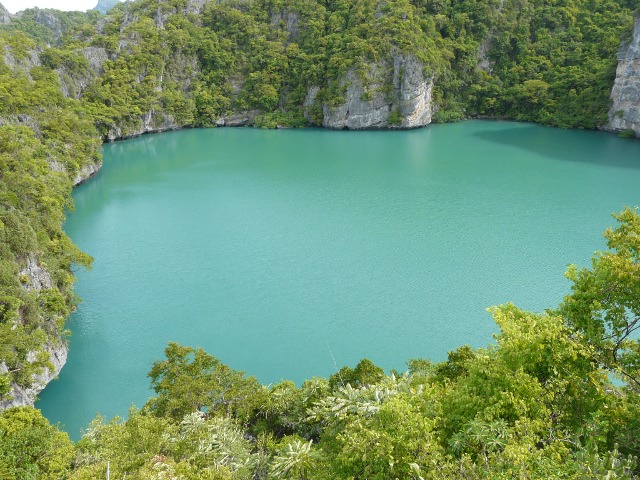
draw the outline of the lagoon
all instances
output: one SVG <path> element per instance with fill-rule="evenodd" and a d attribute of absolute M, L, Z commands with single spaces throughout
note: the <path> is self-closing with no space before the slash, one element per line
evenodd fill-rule
<path fill-rule="evenodd" d="M 99 175 L 74 191 L 75 207 L 64 228 L 74 241 L 95 259 L 92 271 L 78 271 L 76 290 L 83 301 L 67 323 L 71 331 L 69 359 L 59 378 L 45 389 L 37 405 L 52 422 L 60 422 L 75 440 L 96 414 L 126 416 L 131 404 L 141 407 L 152 394 L 146 374 L 170 341 L 201 347 L 235 369 L 244 370 L 266 384 L 289 378 L 298 383 L 313 376 L 326 376 L 365 357 L 386 369 L 405 370 L 406 359 L 421 357 L 440 361 L 459 345 L 488 346 L 497 329 L 485 308 L 510 301 L 523 308 L 538 311 L 555 306 L 571 288 L 563 273 L 570 262 L 586 266 L 594 250 L 605 248 L 601 232 L 614 221 L 609 214 L 640 203 L 640 142 L 599 132 L 569 131 L 511 122 L 470 121 L 409 131 L 335 131 L 321 130 L 195 129 L 147 136 L 103 146 L 104 166 Z"/>

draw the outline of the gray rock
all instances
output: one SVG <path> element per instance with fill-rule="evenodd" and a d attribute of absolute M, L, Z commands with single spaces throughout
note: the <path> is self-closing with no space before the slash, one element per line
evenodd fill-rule
<path fill-rule="evenodd" d="M 106 50 L 103 48 L 91 46 L 77 51 L 77 55 L 84 57 L 87 61 L 86 68 L 81 68 L 69 69 L 64 66 L 61 66 L 55 70 L 60 81 L 62 93 L 67 97 L 78 99 L 82 96 L 86 88 L 98 76 L 104 72 L 103 64 L 109 59 Z"/>
<path fill-rule="evenodd" d="M 93 164 L 95 163 L 90 163 L 90 164 L 83 166 L 74 178 L 73 181 L 74 187 L 86 181 L 97 174 L 101 167 L 101 163 Z"/>
<path fill-rule="evenodd" d="M 19 272 L 23 288 L 28 291 L 38 291 L 52 288 L 52 281 L 50 275 L 44 268 L 40 266 L 35 255 L 32 254 L 27 257 L 27 265 Z"/>
<path fill-rule="evenodd" d="M 44 368 L 42 372 L 32 377 L 32 385 L 27 388 L 18 385 L 13 382 L 10 386 L 9 399 L 0 401 L 0 411 L 9 408 L 21 406 L 33 406 L 36 397 L 44 388 L 49 383 L 57 376 L 66 362 L 67 358 L 67 346 L 65 342 L 61 341 L 55 343 L 49 343 L 45 345 L 44 349 L 49 355 L 49 359 L 54 369 Z M 33 362 L 36 357 L 36 352 L 28 352 L 27 360 Z M 8 372 L 8 370 L 4 362 L 0 362 L 0 374 Z"/>
<path fill-rule="evenodd" d="M 636 136 L 640 137 L 640 16 L 635 21 L 632 42 L 622 45 L 618 53 L 618 65 L 614 85 L 612 89 L 611 96 L 613 103 L 609 113 L 609 123 L 606 129 L 614 131 L 633 130 Z"/>
<path fill-rule="evenodd" d="M 11 22 L 12 16 L 6 8 L 0 3 L 0 25 L 7 24 Z"/>
<path fill-rule="evenodd" d="M 52 368 L 47 367 L 43 369 L 41 373 L 33 375 L 31 379 L 31 385 L 27 387 L 11 383 L 10 387 L 9 398 L 4 400 L 0 401 L 0 411 L 7 408 L 29 405 L 33 406 L 35 399 L 39 392 L 43 390 L 47 384 L 57 376 L 66 362 L 67 358 L 67 345 L 61 338 L 54 339 L 50 338 L 44 346 L 44 351 L 48 354 Z M 53 284 L 50 275 L 39 263 L 35 254 L 29 254 L 26 260 L 26 265 L 19 273 L 23 288 L 28 291 L 39 291 L 52 288 Z M 34 362 L 38 355 L 36 351 L 28 351 L 26 358 L 27 362 Z M 7 366 L 3 360 L 0 364 L 0 375 L 8 373 Z"/>
<path fill-rule="evenodd" d="M 184 93 L 189 94 L 191 91 L 191 86 L 192 82 L 198 75 L 200 71 L 198 57 L 194 54 L 190 54 L 180 51 L 178 51 L 173 54 L 172 61 L 166 65 L 166 75 L 177 84 Z M 160 83 L 162 82 L 163 78 L 161 78 Z"/>
<path fill-rule="evenodd" d="M 138 126 L 131 128 L 124 128 L 120 126 L 114 126 L 110 129 L 104 139 L 109 142 L 117 140 L 136 137 L 148 133 L 157 133 L 181 128 L 183 125 L 179 124 L 173 116 L 161 111 L 157 111 L 152 108 L 145 114 L 140 117 Z"/>
<path fill-rule="evenodd" d="M 3 58 L 5 65 L 11 69 L 20 71 L 26 74 L 30 79 L 30 72 L 33 67 L 37 66 L 41 66 L 40 55 L 40 50 L 29 50 L 26 56 L 14 56 L 12 49 L 7 45 L 4 46 Z"/>
<path fill-rule="evenodd" d="M 278 26 L 282 23 L 284 29 L 288 32 L 289 36 L 289 41 L 296 41 L 299 35 L 299 28 L 300 18 L 298 13 L 289 11 L 283 11 L 281 12 L 274 12 L 271 16 L 270 24 L 274 26 Z"/>
<path fill-rule="evenodd" d="M 55 159 L 48 159 L 49 166 L 52 171 L 62 173 L 66 172 L 66 168 L 65 168 L 64 164 Z"/>
<path fill-rule="evenodd" d="M 334 129 L 355 129 L 384 128 L 391 113 L 392 103 L 381 90 L 382 84 L 377 82 L 364 86 L 363 83 L 353 70 L 349 70 L 343 81 L 347 86 L 344 103 L 334 107 L 326 104 L 323 105 L 323 126 Z M 377 65 L 373 67 L 375 76 L 380 72 Z"/>
<path fill-rule="evenodd" d="M 346 87 L 345 101 L 337 106 L 323 105 L 323 126 L 335 129 L 415 128 L 425 126 L 431 122 L 432 112 L 432 100 L 433 78 L 424 76 L 422 64 L 413 56 L 395 53 L 389 61 L 369 65 L 369 71 L 366 82 L 351 69 L 341 81 Z M 306 112 L 314 102 L 318 92 L 317 88 L 310 88 L 305 101 Z"/>
<path fill-rule="evenodd" d="M 489 59 L 488 55 L 490 48 L 492 39 L 489 35 L 480 43 L 477 56 L 478 60 L 478 69 L 491 73 L 493 68 L 493 62 Z"/>
<path fill-rule="evenodd" d="M 163 12 L 159 7 L 157 10 L 154 18 L 156 27 L 161 30 L 164 29 L 164 22 L 168 19 L 168 15 L 164 13 Z"/>
<path fill-rule="evenodd" d="M 83 49 L 81 53 L 86 58 L 91 69 L 95 74 L 100 75 L 104 72 L 104 64 L 109 58 L 105 49 L 101 47 L 90 46 Z"/>
<path fill-rule="evenodd" d="M 400 127 L 404 129 L 426 126 L 431 122 L 432 114 L 432 101 L 433 77 L 424 78 L 423 65 L 411 56 L 394 56 L 394 77 L 393 84 L 397 99 L 396 106 L 402 119 Z"/>
<path fill-rule="evenodd" d="M 252 110 L 250 111 L 246 111 L 228 114 L 216 120 L 216 125 L 219 126 L 235 127 L 248 126 L 253 125 L 256 116 L 260 114 L 260 112 L 256 110 Z"/>
<path fill-rule="evenodd" d="M 184 14 L 191 13 L 197 15 L 201 13 L 204 7 L 208 2 L 208 0 L 188 0 L 187 6 L 183 11 Z"/>
<path fill-rule="evenodd" d="M 95 7 L 92 9 L 95 10 L 99 11 L 103 14 L 106 14 L 109 10 L 119 3 L 119 0 L 99 0 Z"/>
<path fill-rule="evenodd" d="M 61 21 L 56 14 L 56 13 L 50 10 L 44 10 L 38 9 L 34 17 L 35 22 L 40 24 L 48 28 L 52 33 L 55 40 L 57 40 L 61 38 L 63 34 L 63 26 Z"/>
<path fill-rule="evenodd" d="M 0 117 L 0 126 L 7 125 L 20 125 L 25 126 L 31 129 L 36 135 L 40 135 L 41 130 L 40 125 L 31 115 L 25 114 L 18 114 L 16 115 L 11 115 L 7 117 Z"/>

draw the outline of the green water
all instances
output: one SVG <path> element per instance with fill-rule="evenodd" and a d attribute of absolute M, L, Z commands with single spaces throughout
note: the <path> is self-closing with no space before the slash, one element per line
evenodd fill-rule
<path fill-rule="evenodd" d="M 404 369 L 407 358 L 424 357 L 442 361 L 448 351 L 462 344 L 485 347 L 497 330 L 485 308 L 509 301 L 535 311 L 556 305 L 570 287 L 562 275 L 568 263 L 586 264 L 594 250 L 605 247 L 600 233 L 613 222 L 609 213 L 640 203 L 640 143 L 601 133 L 557 130 L 526 124 L 474 121 L 403 132 L 335 132 L 315 129 L 266 131 L 250 129 L 187 130 L 104 145 L 104 167 L 99 176 L 75 190 L 76 211 L 69 216 L 65 229 L 77 244 L 95 257 L 94 270 L 78 272 L 77 291 L 84 301 L 68 323 L 72 333 L 68 362 L 58 380 L 45 389 L 38 405 L 50 420 L 62 423 L 75 439 L 98 411 L 108 417 L 126 414 L 131 404 L 142 406 L 150 395 L 146 374 L 170 340 L 205 348 L 234 368 L 246 371 L 265 383 L 327 375 L 366 356 L 385 368 Z"/>

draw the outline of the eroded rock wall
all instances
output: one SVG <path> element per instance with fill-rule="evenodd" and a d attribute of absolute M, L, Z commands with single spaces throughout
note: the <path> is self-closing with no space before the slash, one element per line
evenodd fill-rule
<path fill-rule="evenodd" d="M 7 408 L 23 406 L 33 406 L 37 396 L 45 387 L 49 383 L 57 376 L 66 362 L 68 352 L 66 343 L 62 342 L 55 343 L 49 343 L 44 346 L 44 350 L 49 356 L 49 361 L 52 367 L 45 367 L 43 371 L 39 374 L 33 375 L 31 386 L 27 387 L 11 383 L 10 399 L 6 400 L 0 401 L 0 411 Z M 0 362 L 0 374 L 6 373 L 7 368 L 4 362 Z M 34 361 L 36 356 L 36 352 L 29 352 L 28 360 Z"/>
<path fill-rule="evenodd" d="M 32 376 L 30 385 L 26 387 L 12 382 L 10 386 L 10 393 L 8 398 L 0 401 L 0 410 L 13 407 L 29 405 L 33 406 L 36 396 L 43 390 L 45 386 L 59 374 L 67 359 L 67 344 L 63 339 L 53 336 L 49 336 L 42 350 L 48 357 L 49 366 L 45 367 L 41 372 Z M 36 254 L 31 254 L 26 257 L 25 265 L 19 273 L 23 288 L 28 291 L 40 291 L 52 288 L 53 284 L 50 274 L 39 262 Z M 39 352 L 29 351 L 26 358 L 28 362 L 32 363 L 38 360 Z M 0 374 L 8 373 L 8 368 L 4 361 L 0 361 Z"/>
<path fill-rule="evenodd" d="M 618 54 L 618 64 L 615 81 L 611 95 L 613 104 L 609 112 L 609 124 L 608 129 L 615 131 L 633 130 L 635 136 L 640 137 L 640 16 L 635 21 L 632 41 L 622 46 Z"/>
<path fill-rule="evenodd" d="M 371 65 L 365 79 L 353 70 L 349 71 L 342 81 L 346 88 L 344 102 L 336 106 L 322 104 L 323 116 L 322 125 L 327 128 L 338 129 L 415 128 L 428 125 L 431 121 L 433 111 L 432 100 L 433 78 L 425 75 L 423 65 L 410 55 L 393 54 L 389 61 Z M 307 94 L 306 107 L 312 105 L 318 92 L 318 88 L 311 88 Z"/>
<path fill-rule="evenodd" d="M 0 25 L 2 25 L 10 23 L 12 17 L 8 10 L 0 3 Z"/>

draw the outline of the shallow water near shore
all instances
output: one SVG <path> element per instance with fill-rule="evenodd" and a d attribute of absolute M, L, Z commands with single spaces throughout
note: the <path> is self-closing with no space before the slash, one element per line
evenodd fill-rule
<path fill-rule="evenodd" d="M 95 257 L 92 271 L 78 271 L 76 290 L 83 302 L 67 324 L 71 331 L 69 359 L 59 378 L 45 389 L 37 405 L 52 422 L 60 422 L 75 440 L 96 414 L 125 416 L 133 403 L 140 408 L 152 394 L 146 374 L 170 341 L 203 348 L 233 368 L 245 371 L 265 384 L 328 375 L 365 357 L 386 369 L 404 370 L 407 359 L 419 357 L 444 360 L 448 351 L 466 343 L 475 347 L 488 345 L 497 329 L 485 308 L 510 301 L 535 312 L 555 306 L 571 288 L 563 275 L 568 263 L 586 265 L 594 251 L 605 247 L 601 232 L 615 222 L 609 214 L 640 203 L 640 142 L 597 132 L 569 131 L 509 122 L 471 121 L 410 131 L 340 132 L 321 130 L 194 129 L 142 137 L 104 146 L 104 166 L 99 175 L 74 191 L 76 211 L 70 214 L 64 229 L 82 249 Z"/>

